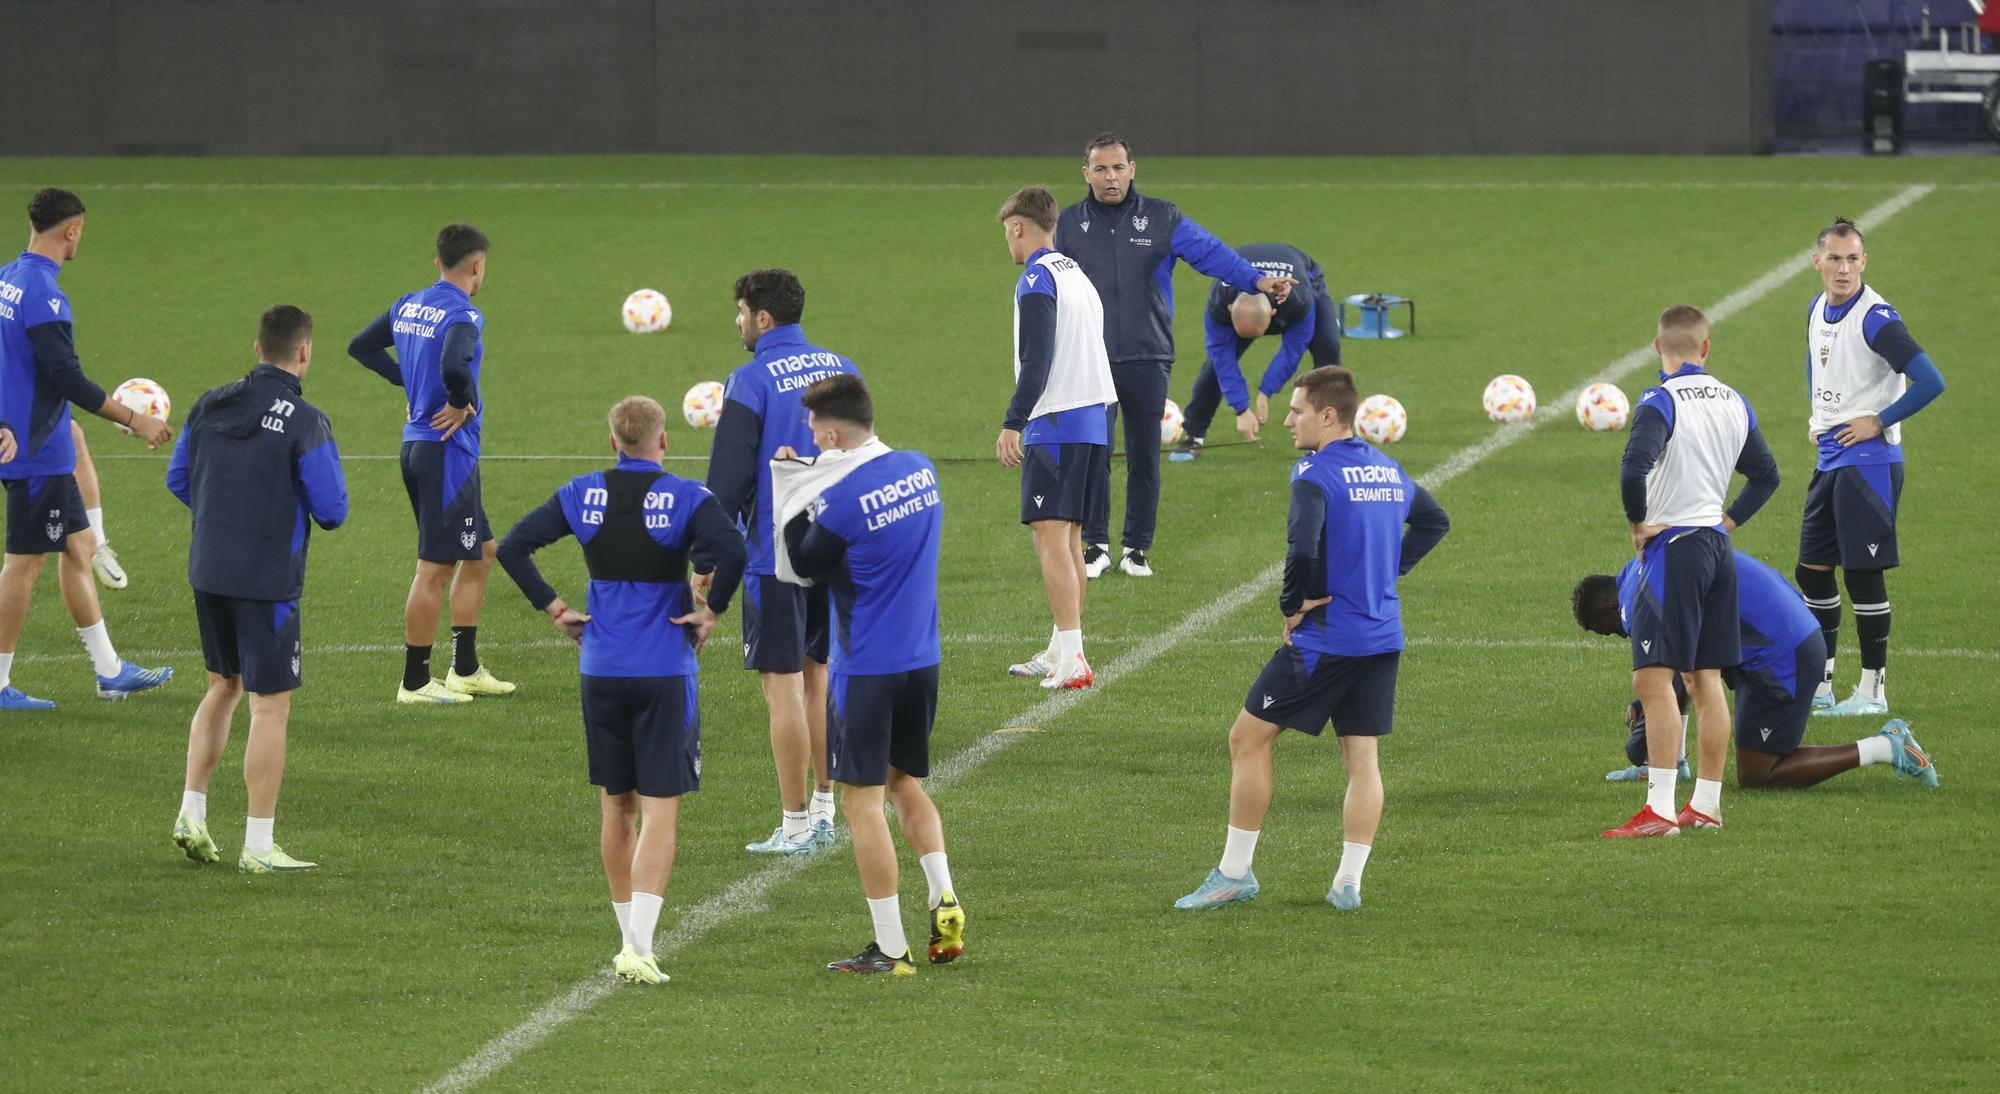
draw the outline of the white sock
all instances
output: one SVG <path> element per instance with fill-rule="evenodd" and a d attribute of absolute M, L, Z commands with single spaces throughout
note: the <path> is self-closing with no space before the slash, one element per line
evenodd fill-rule
<path fill-rule="evenodd" d="M 206 793 L 184 790 L 180 811 L 196 822 L 205 823 L 206 817 Z M 1886 739 L 1883 739 L 1886 746 Z"/>
<path fill-rule="evenodd" d="M 631 945 L 630 922 L 632 903 L 629 899 L 625 902 L 612 901 L 612 905 L 620 930 L 622 944 Z"/>
<path fill-rule="evenodd" d="M 815 790 L 811 797 L 808 814 L 811 821 L 816 822 L 822 819 L 830 823 L 834 820 L 836 809 L 835 798 L 831 790 L 821 791 Z"/>
<path fill-rule="evenodd" d="M 1260 830 L 1243 830 L 1230 825 L 1226 829 L 1225 848 L 1218 868 L 1224 876 L 1234 879 L 1239 879 L 1247 875 L 1251 868 L 1255 847 L 1260 835 Z"/>
<path fill-rule="evenodd" d="M 909 955 L 909 948 L 900 916 L 899 897 L 893 895 L 886 898 L 866 900 L 874 926 L 875 940 L 882 953 L 891 957 L 901 957 Z"/>
<path fill-rule="evenodd" d="M 1371 845 L 1344 840 L 1342 856 L 1334 878 L 1336 886 L 1344 881 L 1350 881 L 1359 886 L 1371 849 Z"/>
<path fill-rule="evenodd" d="M 1886 701 L 1885 684 L 1886 668 L 1876 669 L 1864 668 L 1860 674 L 1859 691 L 1865 698 L 1877 701 Z"/>
<path fill-rule="evenodd" d="M 1064 658 L 1083 655 L 1083 636 L 1081 628 L 1075 630 L 1065 631 L 1058 631 L 1056 635 L 1058 656 Z"/>
<path fill-rule="evenodd" d="M 8 653 L 0 654 L 0 690 L 11 685 L 11 668 L 16 654 Z"/>
<path fill-rule="evenodd" d="M 782 812 L 782 836 L 788 840 L 796 840 L 802 838 L 810 832 L 809 813 L 805 811 L 792 812 L 787 810 Z"/>
<path fill-rule="evenodd" d="M 1856 742 L 1859 755 L 1859 766 L 1866 766 L 1893 762 L 1893 743 L 1887 738 L 1879 735 L 1875 735 Z"/>
<path fill-rule="evenodd" d="M 268 854 L 274 848 L 274 818 L 265 818 L 247 817 L 244 842 L 244 850 L 254 855 Z"/>
<path fill-rule="evenodd" d="M 653 894 L 635 890 L 632 894 L 628 940 L 638 956 L 650 956 L 653 951 L 653 940 L 664 901 L 663 894 Z"/>
<path fill-rule="evenodd" d="M 1719 805 L 1721 786 L 1720 780 L 1710 780 L 1697 777 L 1690 807 L 1696 811 L 1713 818 L 1719 818 Z"/>
<path fill-rule="evenodd" d="M 1835 658 L 1830 657 L 1826 660 L 1823 678 L 1816 688 L 1815 695 L 1833 695 L 1833 679 L 1835 671 Z"/>
<path fill-rule="evenodd" d="M 1061 647 L 1060 637 L 1062 632 L 1059 627 L 1052 625 L 1052 635 L 1049 644 L 1046 648 L 1047 655 L 1052 658 L 1060 653 Z"/>
<path fill-rule="evenodd" d="M 122 662 L 110 640 L 104 620 L 100 618 L 98 622 L 88 627 L 77 628 L 77 632 L 84 644 L 94 664 L 96 674 L 101 677 L 114 677 L 119 672 Z"/>
<path fill-rule="evenodd" d="M 88 523 L 96 538 L 100 547 L 109 545 L 104 530 L 103 507 L 85 509 Z"/>
<path fill-rule="evenodd" d="M 1670 821 L 1676 816 L 1677 810 L 1674 804 L 1676 789 L 1677 769 L 1672 767 L 1664 768 L 1648 767 L 1648 784 L 1647 803 L 1657 815 Z"/>
<path fill-rule="evenodd" d="M 925 874 L 929 888 L 928 908 L 937 908 L 940 904 L 942 896 L 948 893 L 955 895 L 945 852 L 939 851 L 920 856 L 919 863 Z"/>

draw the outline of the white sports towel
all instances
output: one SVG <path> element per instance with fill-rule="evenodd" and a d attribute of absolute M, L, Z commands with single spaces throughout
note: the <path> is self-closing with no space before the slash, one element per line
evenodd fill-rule
<path fill-rule="evenodd" d="M 857 448 L 824 452 L 810 462 L 797 460 L 774 460 L 770 462 L 774 519 L 772 529 L 776 575 L 781 581 L 809 587 L 816 583 L 798 575 L 791 563 L 783 531 L 787 524 L 820 499 L 824 492 L 861 466 L 893 450 L 877 437 L 872 437 Z"/>

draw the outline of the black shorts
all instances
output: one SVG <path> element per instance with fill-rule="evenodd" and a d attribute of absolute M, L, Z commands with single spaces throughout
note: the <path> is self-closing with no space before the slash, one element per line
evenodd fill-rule
<path fill-rule="evenodd" d="M 1746 671 L 1741 667 L 1725 670 L 1725 679 L 1736 695 L 1735 734 L 1737 749 L 1784 756 L 1800 748 L 1811 713 L 1812 697 L 1824 669 L 1826 650 L 1822 632 L 1814 631 L 1801 641 L 1789 659 L 1769 668 Z"/>
<path fill-rule="evenodd" d="M 1896 516 L 1904 474 L 1903 463 L 1843 467 L 1815 471 L 1808 486 L 1801 532 L 1799 562 L 1855 570 L 1888 569 L 1900 565 L 1896 535 Z"/>
<path fill-rule="evenodd" d="M 762 672 L 791 673 L 802 672 L 807 658 L 824 665 L 828 657 L 828 594 L 825 586 L 802 587 L 781 580 L 773 575 L 745 575 L 741 600 L 744 643 L 744 668 Z"/>
<path fill-rule="evenodd" d="M 929 775 L 929 742 L 936 712 L 939 675 L 937 664 L 900 673 L 858 676 L 832 675 L 828 695 L 828 740 L 830 779 L 846 785 L 885 786 L 890 766 L 916 779 Z"/>
<path fill-rule="evenodd" d="M 1642 564 L 1642 586 L 1628 623 L 1634 670 L 1661 665 L 1678 671 L 1731 668 L 1741 662 L 1737 581 L 1734 555 L 1729 536 L 1711 528 L 1664 531 L 1660 537 L 1673 537 L 1664 544 L 1649 543 Z"/>
<path fill-rule="evenodd" d="M 1098 500 L 1097 494 L 1107 486 L 1110 446 L 1082 443 L 1025 445 L 1021 470 L 1021 523 L 1026 524 L 1051 520 L 1082 524 Z"/>
<path fill-rule="evenodd" d="M 1396 685 L 1400 651 L 1350 657 L 1305 651 L 1287 644 L 1274 653 L 1246 697 L 1243 710 L 1261 720 L 1317 736 L 1331 720 L 1338 736 L 1382 736 L 1392 732 Z"/>
<path fill-rule="evenodd" d="M 644 677 L 610 677 L 582 675 L 580 691 L 591 783 L 614 795 L 635 792 L 647 797 L 668 798 L 698 790 L 700 769 L 700 723 L 696 676 Z"/>
<path fill-rule="evenodd" d="M 483 556 L 483 544 L 493 539 L 481 501 L 478 459 L 449 442 L 405 441 L 400 454 L 404 482 L 418 527 L 418 559 L 444 563 L 478 560 Z"/>
<path fill-rule="evenodd" d="M 73 473 L 4 480 L 7 496 L 6 554 L 42 554 L 64 551 L 68 535 L 86 530 L 89 526 L 82 499 Z"/>
<path fill-rule="evenodd" d="M 251 600 L 193 590 L 193 598 L 205 665 L 209 672 L 225 678 L 241 676 L 243 689 L 256 694 L 286 693 L 302 687 L 301 660 L 301 625 L 298 601 Z"/>

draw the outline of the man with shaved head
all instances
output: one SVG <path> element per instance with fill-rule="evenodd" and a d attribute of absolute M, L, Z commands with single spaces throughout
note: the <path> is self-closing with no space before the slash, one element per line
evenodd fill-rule
<path fill-rule="evenodd" d="M 1301 285 L 1281 301 L 1253 286 L 1242 287 L 1217 279 L 1210 293 L 1204 317 L 1207 357 L 1186 407 L 1183 439 L 1169 460 L 1185 462 L 1198 457 L 1208 428 L 1220 403 L 1226 400 L 1236 415 L 1236 427 L 1247 440 L 1256 440 L 1259 428 L 1268 421 L 1269 399 L 1281 391 L 1309 352 L 1314 367 L 1341 362 L 1340 327 L 1318 263 L 1298 248 L 1277 242 L 1243 246 L 1238 252 L 1263 275 L 1297 278 Z M 1282 340 L 1251 398 L 1239 361 L 1252 342 L 1270 334 Z"/>

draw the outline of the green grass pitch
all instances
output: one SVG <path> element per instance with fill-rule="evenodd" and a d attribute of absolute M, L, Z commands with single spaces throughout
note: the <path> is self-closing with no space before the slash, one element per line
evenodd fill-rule
<path fill-rule="evenodd" d="M 1274 589 L 1252 581 L 1281 555 L 1288 444 L 1282 431 L 1166 469 L 1156 579 L 1094 582 L 1086 627 L 1093 662 L 1130 669 L 1088 697 L 1027 721 L 1041 694 L 1000 671 L 1039 645 L 1049 625 L 1010 474 L 990 461 L 1010 378 L 1010 266 L 992 212 L 1020 184 L 1081 193 L 1071 161 L 773 158 L 207 161 L 0 160 L 0 204 L 16 212 L 37 185 L 70 186 L 90 205 L 82 256 L 64 272 L 86 369 L 102 383 L 149 375 L 181 402 L 248 369 L 256 314 L 277 301 L 310 309 L 319 332 L 306 396 L 330 414 L 347 463 L 354 515 L 340 532 L 316 535 L 304 612 L 308 687 L 297 697 L 278 839 L 322 870 L 279 880 L 190 865 L 167 842 L 202 668 L 184 578 L 187 518 L 162 485 L 166 455 L 87 422 L 131 588 L 102 598 L 122 653 L 178 669 L 170 687 L 117 705 L 99 703 L 52 577 L 43 577 L 13 679 L 62 708 L 0 722 L 0 1089 L 389 1089 L 433 1084 L 541 1011 L 546 1037 L 467 1072 L 488 1089 L 586 1088 L 639 1081 L 688 1088 L 1075 1088 L 1992 1089 L 2000 1053 L 2000 815 L 1991 428 L 1996 179 L 1989 160 L 1147 160 L 1139 181 L 1231 242 L 1291 241 L 1323 261 L 1334 294 L 1387 290 L 1420 301 L 1416 338 L 1346 346 L 1364 391 L 1394 393 L 1412 415 L 1397 456 L 1418 478 L 1499 433 L 1478 411 L 1484 380 L 1516 371 L 1549 403 L 1647 341 L 1661 306 L 1717 303 L 1798 254 L 1830 217 L 1915 198 L 1870 234 L 1871 275 L 1944 371 L 1951 390 L 1910 425 L 1890 696 L 1941 765 L 1937 793 L 1870 767 L 1801 793 L 1724 792 L 1728 830 L 1633 846 L 1596 837 L 1638 806 L 1640 791 L 1601 779 L 1621 758 L 1627 663 L 1616 641 L 1588 641 L 1568 616 L 1570 584 L 1627 556 L 1615 482 L 1620 435 L 1588 435 L 1562 414 L 1441 485 L 1453 533 L 1403 585 L 1407 635 L 1397 730 L 1383 749 L 1389 801 L 1358 915 L 1327 907 L 1343 780 L 1331 741 L 1283 740 L 1253 905 L 1193 916 L 1168 907 L 1215 863 L 1225 818 L 1227 723 L 1278 634 Z M 870 930 L 847 848 L 779 876 L 740 849 L 773 824 L 775 790 L 756 680 L 738 667 L 734 612 L 704 660 L 705 787 L 687 803 L 663 931 L 691 941 L 662 960 L 674 983 L 563 1004 L 616 949 L 583 764 L 573 655 L 497 573 L 481 629 L 486 662 L 521 692 L 454 710 L 392 705 L 413 534 L 396 467 L 401 394 L 346 358 L 345 340 L 399 294 L 428 282 L 432 234 L 453 219 L 489 232 L 486 503 L 498 534 L 569 476 L 605 462 L 604 410 L 632 391 L 674 400 L 741 362 L 729 285 L 746 268 L 784 264 L 804 279 L 808 336 L 856 358 L 876 391 L 883 438 L 939 456 L 947 514 L 943 572 L 944 687 L 933 755 L 951 758 L 1003 727 L 1032 725 L 938 794 L 971 933 L 962 962 L 891 983 L 831 976 L 820 965 L 861 948 Z M 1751 398 L 1778 453 L 1785 485 L 1737 542 L 1789 573 L 1808 474 L 1800 319 L 1817 283 L 1805 266 L 1716 327 L 1713 369 Z M 1202 279 L 1181 267 L 1174 398 L 1184 401 L 1200 362 Z M 218 842 L 234 851 L 243 805 L 238 739 L 210 793 Z M 639 338 L 618 326 L 618 301 L 643 285 L 671 296 L 673 329 Z M 559 589 L 582 594 L 574 546 L 543 554 Z M 1852 741 L 1875 722 L 1815 720 L 1809 742 Z M 905 858 L 906 919 L 918 930 L 922 874 Z M 703 456 L 708 436 L 673 423 L 673 454 Z M 1858 670 L 1850 620 L 1843 637 L 1843 689 Z"/>

